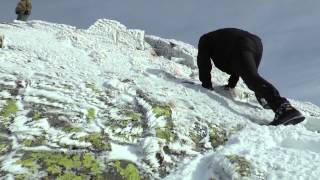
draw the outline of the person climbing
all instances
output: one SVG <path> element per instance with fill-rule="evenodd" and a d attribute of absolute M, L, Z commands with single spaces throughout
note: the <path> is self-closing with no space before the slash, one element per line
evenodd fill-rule
<path fill-rule="evenodd" d="M 275 118 L 269 125 L 282 125 L 296 124 L 302 122 L 305 118 L 297 109 L 292 106 L 286 98 L 280 96 L 279 92 L 274 86 L 259 75 L 258 70 L 262 56 L 263 48 L 261 40 L 258 36 L 244 30 L 233 28 L 226 28 L 220 29 L 202 35 L 199 41 L 198 48 L 197 64 L 199 71 L 199 79 L 202 83 L 202 87 L 213 90 L 211 79 L 211 72 L 212 68 L 211 59 L 215 66 L 222 71 L 230 75 L 227 86 L 226 84 L 224 89 L 234 89 L 240 76 L 250 90 L 254 91 L 256 97 L 259 103 L 266 109 L 272 109 L 275 114 Z"/>
<path fill-rule="evenodd" d="M 32 7 L 31 0 L 20 0 L 20 2 L 18 3 L 16 8 L 15 11 L 17 15 L 17 20 L 26 21 L 27 21 L 27 20 L 31 13 Z"/>

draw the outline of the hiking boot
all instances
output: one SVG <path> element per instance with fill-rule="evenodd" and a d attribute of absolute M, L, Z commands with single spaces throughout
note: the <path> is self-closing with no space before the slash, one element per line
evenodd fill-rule
<path fill-rule="evenodd" d="M 303 121 L 305 118 L 300 112 L 293 107 L 292 106 L 292 105 L 288 103 L 284 103 L 278 108 L 275 114 L 275 118 L 274 119 L 269 125 L 275 125 L 273 126 L 280 125 L 294 125 L 299 123 Z"/>

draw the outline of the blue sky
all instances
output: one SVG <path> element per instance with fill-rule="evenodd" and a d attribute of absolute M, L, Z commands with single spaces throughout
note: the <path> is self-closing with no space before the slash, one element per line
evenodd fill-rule
<path fill-rule="evenodd" d="M 283 96 L 303 101 L 310 101 L 320 106 L 320 74 L 319 70 L 320 62 L 320 37 L 318 33 L 320 29 L 320 25 L 316 23 L 320 16 L 320 12 L 318 9 L 320 2 L 312 0 L 284 0 L 280 1 L 276 0 L 243 0 L 239 1 L 229 0 L 202 0 L 198 1 L 190 0 L 163 0 L 159 1 L 149 0 L 92 0 L 88 1 L 82 0 L 32 0 L 33 4 L 33 11 L 30 20 L 34 19 L 67 24 L 82 28 L 86 28 L 100 18 L 114 19 L 131 28 L 144 29 L 146 33 L 166 38 L 171 38 L 183 41 L 193 45 L 197 45 L 198 38 L 204 33 L 223 27 L 235 27 L 244 29 L 252 32 L 258 35 L 262 38 L 264 45 L 264 53 L 260 69 L 262 76 L 275 85 Z M 1 0 L 0 17 L 0 22 L 9 22 L 16 18 L 14 13 L 14 9 L 18 1 L 10 0 Z"/>

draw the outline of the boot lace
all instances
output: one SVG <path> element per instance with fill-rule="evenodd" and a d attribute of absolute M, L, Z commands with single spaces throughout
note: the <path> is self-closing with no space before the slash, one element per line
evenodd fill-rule
<path fill-rule="evenodd" d="M 280 106 L 276 111 L 275 116 L 275 120 L 276 120 L 286 111 L 292 109 L 292 108 L 291 104 L 287 103 L 283 103 L 285 104 L 281 104 Z"/>

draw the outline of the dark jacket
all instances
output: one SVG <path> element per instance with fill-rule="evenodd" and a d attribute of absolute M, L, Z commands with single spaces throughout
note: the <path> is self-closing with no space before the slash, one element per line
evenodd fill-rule
<path fill-rule="evenodd" d="M 205 34 L 200 38 L 198 48 L 198 52 L 197 63 L 199 70 L 199 77 L 201 82 L 206 86 L 211 86 L 211 77 L 210 73 L 212 68 L 211 61 L 212 60 L 215 66 L 219 69 L 231 75 L 231 77 L 229 80 L 229 86 L 235 86 L 239 78 L 240 77 L 233 76 L 232 62 L 237 60 L 236 57 L 238 51 L 247 50 L 255 52 L 260 50 L 255 42 L 259 41 L 261 44 L 261 41 L 259 37 L 246 31 L 234 28 L 224 28 Z"/>
<path fill-rule="evenodd" d="M 22 13 L 28 15 L 32 14 L 31 13 L 32 7 L 32 5 L 30 0 L 20 0 L 20 1 L 17 5 L 16 9 L 15 10 L 16 14 L 18 14 Z"/>

